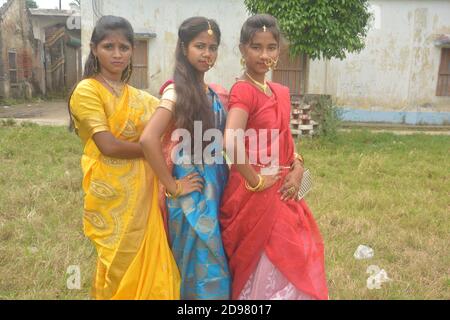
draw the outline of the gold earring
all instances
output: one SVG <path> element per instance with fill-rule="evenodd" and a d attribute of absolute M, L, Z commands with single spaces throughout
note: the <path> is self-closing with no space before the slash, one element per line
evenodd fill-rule
<path fill-rule="evenodd" d="M 128 72 L 127 78 L 127 82 L 130 81 L 131 77 L 133 74 L 133 60 L 132 62 L 130 58 L 130 64 L 128 65 L 128 69 L 127 74 Z"/>
<path fill-rule="evenodd" d="M 99 72 L 98 67 L 98 60 L 97 56 L 94 56 L 94 73 L 97 74 Z"/>
<path fill-rule="evenodd" d="M 130 80 L 132 73 L 132 63 L 131 58 L 127 68 L 127 74 L 126 72 L 125 82 L 128 82 Z"/>
<path fill-rule="evenodd" d="M 244 57 L 241 57 L 240 62 L 241 65 L 244 70 L 246 66 L 246 62 Z"/>

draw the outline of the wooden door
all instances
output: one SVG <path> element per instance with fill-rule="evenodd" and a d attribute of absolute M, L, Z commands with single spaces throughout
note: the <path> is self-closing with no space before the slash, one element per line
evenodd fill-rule
<path fill-rule="evenodd" d="M 441 51 L 441 59 L 438 77 L 437 91 L 436 95 L 439 96 L 450 96 L 450 48 L 442 48 Z"/>
<path fill-rule="evenodd" d="M 133 63 L 133 73 L 130 82 L 131 85 L 139 89 L 146 89 L 149 87 L 148 80 L 148 40 L 135 40 L 135 47 L 132 59 Z"/>
<path fill-rule="evenodd" d="M 273 72 L 272 80 L 279 83 L 289 87 L 291 95 L 301 95 L 306 93 L 307 65 L 307 57 L 304 53 L 295 57 L 290 57 L 288 46 L 281 47 L 281 54 L 279 59 L 277 68 Z"/>

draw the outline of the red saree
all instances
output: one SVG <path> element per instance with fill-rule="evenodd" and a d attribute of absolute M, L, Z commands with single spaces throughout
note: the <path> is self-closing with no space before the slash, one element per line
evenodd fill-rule
<path fill-rule="evenodd" d="M 316 299 L 328 299 L 328 293 L 325 274 L 323 241 L 312 214 L 305 201 L 282 201 L 278 192 L 288 170 L 284 170 L 280 181 L 272 187 L 260 193 L 249 192 L 244 185 L 244 180 L 233 165 L 230 173 L 229 180 L 222 199 L 220 219 L 223 241 L 228 258 L 233 281 L 232 288 L 232 298 L 237 299 L 249 278 L 254 272 L 264 252 L 273 265 L 300 291 Z M 289 89 L 276 83 L 269 84 L 273 94 L 270 98 L 247 82 L 236 82 L 230 93 L 229 108 L 241 108 L 249 113 L 247 129 L 279 129 L 279 166 L 288 166 L 293 161 L 294 145 L 289 125 L 291 108 Z M 246 148 L 250 144 L 246 140 Z"/>

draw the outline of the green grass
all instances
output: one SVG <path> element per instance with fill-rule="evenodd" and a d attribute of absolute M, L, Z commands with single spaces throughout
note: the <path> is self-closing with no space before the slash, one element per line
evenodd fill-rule
<path fill-rule="evenodd" d="M 335 141 L 317 140 L 303 140 L 298 148 L 303 152 L 315 178 L 315 190 L 308 195 L 307 200 L 314 213 L 324 238 L 326 253 L 326 266 L 331 299 L 450 299 L 450 252 L 448 248 L 450 241 L 450 137 L 421 135 L 399 136 L 388 133 L 376 134 L 359 130 L 340 134 Z M 369 290 L 366 286 L 368 265 L 376 265 L 385 270 L 392 282 L 384 283 L 379 290 Z M 352 255 L 360 243 L 374 248 L 375 256 L 369 260 L 355 260 Z"/>
<path fill-rule="evenodd" d="M 311 169 L 315 183 L 313 191 L 308 194 L 307 201 L 315 216 L 325 241 L 327 275 L 331 299 L 450 299 L 450 235 L 450 137 L 421 135 L 399 136 L 385 133 L 375 134 L 364 131 L 353 131 L 349 133 L 340 133 L 334 141 L 324 139 L 302 140 L 298 147 L 306 159 L 306 166 Z M 96 255 L 95 251 L 82 232 L 82 203 L 80 157 L 82 149 L 79 139 L 65 128 L 55 127 L 41 127 L 29 124 L 18 126 L 10 122 L 2 122 L 0 129 L 0 299 L 88 299 Z M 381 290 L 369 290 L 366 286 L 366 270 L 369 265 L 376 265 L 385 270 L 392 281 L 382 284 Z M 81 272 L 81 290 L 68 290 L 66 269 L 72 265 L 79 265 Z M 369 260 L 354 260 L 353 253 L 360 243 L 374 248 L 375 256 Z"/>
<path fill-rule="evenodd" d="M 85 239 L 82 230 L 82 193 L 80 188 L 81 174 L 79 162 L 81 149 L 81 145 L 77 139 L 64 128 L 40 127 L 29 124 L 21 126 L 0 126 L 0 160 L 1 164 L 0 177 L 0 299 L 87 299 L 96 254 L 89 241 Z M 71 265 L 79 265 L 82 273 L 82 290 L 67 290 L 66 285 L 66 270 Z"/>

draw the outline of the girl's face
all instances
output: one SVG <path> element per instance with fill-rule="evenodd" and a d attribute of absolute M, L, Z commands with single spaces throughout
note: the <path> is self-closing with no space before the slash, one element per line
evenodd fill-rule
<path fill-rule="evenodd" d="M 198 72 L 203 73 L 207 71 L 213 66 L 216 61 L 218 54 L 218 43 L 215 35 L 209 35 L 207 31 L 203 31 L 190 41 L 187 50 L 184 52 L 189 62 Z"/>
<path fill-rule="evenodd" d="M 132 56 L 133 49 L 131 44 L 123 34 L 121 31 L 111 31 L 97 46 L 93 45 L 91 47 L 94 54 L 98 59 L 101 71 L 111 76 L 121 76 L 123 71 L 126 69 Z"/>
<path fill-rule="evenodd" d="M 257 31 L 249 43 L 244 45 L 240 44 L 240 50 L 243 57 L 246 61 L 247 71 L 254 74 L 264 74 L 268 72 L 269 68 L 267 64 L 271 61 L 276 61 L 280 55 L 279 45 L 271 31 Z"/>

